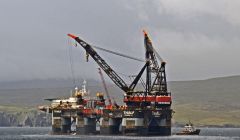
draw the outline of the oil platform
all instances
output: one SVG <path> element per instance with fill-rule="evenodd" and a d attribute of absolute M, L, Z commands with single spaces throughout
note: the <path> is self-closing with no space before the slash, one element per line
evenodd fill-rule
<path fill-rule="evenodd" d="M 99 71 L 105 90 L 108 100 L 108 104 L 105 103 L 105 99 L 102 93 L 97 93 L 96 98 L 88 98 L 85 96 L 86 92 L 85 84 L 81 90 L 76 88 L 73 96 L 68 99 L 64 99 L 52 100 L 52 104 L 49 106 L 45 106 L 38 108 L 41 110 L 52 114 L 52 134 L 68 134 L 75 133 L 80 135 L 85 134 L 120 135 L 126 135 L 147 136 L 151 135 L 158 136 L 166 136 L 171 135 L 171 121 L 173 112 L 171 108 L 172 101 L 171 94 L 167 89 L 167 83 L 165 69 L 166 63 L 155 50 L 147 33 L 143 30 L 144 34 L 145 58 L 143 67 L 134 78 L 133 82 L 129 85 L 113 70 L 99 54 L 95 51 L 96 47 L 89 44 L 80 38 L 72 34 L 67 34 L 71 38 L 86 51 L 86 57 L 91 56 L 95 62 L 100 66 Z M 112 102 L 109 96 L 103 76 L 101 72 L 101 68 L 108 76 L 123 92 L 123 99 L 124 105 L 120 106 Z M 141 90 L 137 86 L 140 82 L 144 88 Z M 72 130 L 73 124 L 75 124 L 75 128 Z"/>

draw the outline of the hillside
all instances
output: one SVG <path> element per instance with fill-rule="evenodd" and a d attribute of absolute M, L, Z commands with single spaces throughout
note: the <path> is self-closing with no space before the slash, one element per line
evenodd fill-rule
<path fill-rule="evenodd" d="M 233 76 L 229 77 L 215 78 L 212 79 L 196 81 L 184 81 L 170 82 L 170 87 L 173 94 L 174 103 L 173 107 L 176 112 L 173 118 L 178 122 L 183 122 L 189 119 L 193 121 L 199 125 L 205 124 L 212 125 L 221 125 L 221 126 L 230 124 L 231 125 L 240 125 L 239 118 L 240 120 L 240 109 L 239 111 L 240 103 L 239 101 L 240 97 L 240 76 Z"/>
<path fill-rule="evenodd" d="M 189 119 L 197 125 L 216 125 L 221 126 L 236 125 L 240 126 L 240 121 L 239 123 L 240 115 L 240 101 L 239 103 L 240 95 L 240 76 L 230 76 L 232 77 L 213 78 L 213 79 L 190 81 L 177 81 L 169 82 L 169 89 L 172 93 L 173 99 L 173 108 L 175 112 L 174 117 L 174 122 L 182 124 L 188 121 Z M 70 96 L 70 91 L 73 87 L 70 80 L 58 80 L 52 79 L 50 80 L 40 80 L 12 82 L 4 83 L 0 83 L 0 105 L 7 105 L 23 107 L 35 107 L 49 102 L 44 101 L 45 98 L 66 97 Z M 97 91 L 103 91 L 102 84 L 96 81 L 92 80 L 88 80 L 88 88 L 90 89 L 90 93 L 93 97 Z M 122 99 L 122 92 L 115 86 L 111 84 L 108 84 L 109 89 L 113 96 L 120 103 Z M 0 111 L 5 111 L 1 107 Z"/>

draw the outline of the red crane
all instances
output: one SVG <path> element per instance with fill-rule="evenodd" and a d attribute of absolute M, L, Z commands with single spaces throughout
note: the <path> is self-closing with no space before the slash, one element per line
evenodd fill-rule
<path fill-rule="evenodd" d="M 104 77 L 103 78 L 103 73 L 102 73 L 100 68 L 98 68 L 101 79 L 101 80 L 103 84 L 104 89 L 108 99 L 109 105 L 112 106 L 112 102 L 107 88 Z"/>

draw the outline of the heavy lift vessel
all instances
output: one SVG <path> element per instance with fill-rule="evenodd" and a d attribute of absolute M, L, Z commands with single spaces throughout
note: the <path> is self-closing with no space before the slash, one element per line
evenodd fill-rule
<path fill-rule="evenodd" d="M 124 91 L 124 102 L 126 106 L 118 111 L 113 112 L 107 108 L 103 109 L 102 119 L 100 119 L 105 121 L 100 122 L 101 129 L 103 134 L 114 134 L 118 129 L 121 125 L 122 129 L 121 132 L 125 135 L 157 135 L 162 136 L 167 135 L 171 135 L 171 124 L 172 112 L 171 106 L 172 102 L 171 93 L 167 91 L 167 85 L 165 69 L 166 64 L 155 50 L 149 37 L 147 33 L 144 31 L 145 57 L 145 63 L 140 71 L 133 81 L 129 87 L 126 83 L 106 62 L 94 49 L 94 47 L 78 37 L 72 34 L 67 35 L 72 38 L 86 50 L 87 56 L 91 56 L 102 69 L 118 87 Z M 143 90 L 137 90 L 135 89 L 144 72 L 146 70 L 146 82 L 144 83 L 145 89 Z M 161 61 L 160 66 L 157 58 Z M 121 114 L 120 116 L 119 111 Z"/>

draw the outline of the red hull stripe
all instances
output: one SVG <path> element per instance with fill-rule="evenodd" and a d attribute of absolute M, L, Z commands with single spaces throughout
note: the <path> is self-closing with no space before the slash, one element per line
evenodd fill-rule
<path fill-rule="evenodd" d="M 144 101 L 151 102 L 171 102 L 171 96 L 155 96 L 157 97 L 153 96 L 149 96 L 145 97 L 141 96 L 134 96 L 136 97 L 131 97 L 127 98 L 127 97 L 124 98 L 124 102 L 132 101 L 135 102 L 140 102 Z"/>

